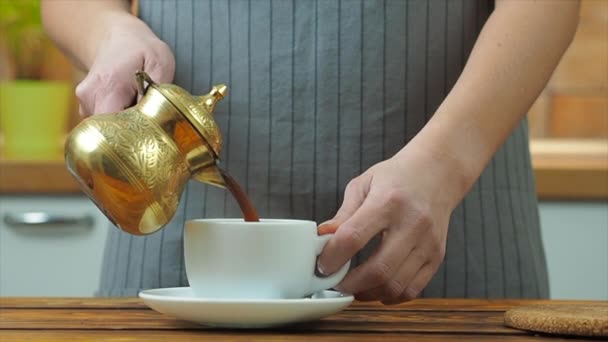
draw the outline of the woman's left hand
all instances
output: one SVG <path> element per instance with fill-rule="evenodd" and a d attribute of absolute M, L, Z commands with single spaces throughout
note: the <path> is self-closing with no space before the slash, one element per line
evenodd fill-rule
<path fill-rule="evenodd" d="M 320 225 L 319 234 L 335 233 L 319 258 L 318 267 L 321 273 L 330 274 L 336 271 L 359 251 L 377 234 L 381 234 L 382 239 L 377 251 L 364 263 L 351 271 L 337 287 L 341 291 L 354 294 L 358 300 L 379 300 L 386 304 L 394 304 L 415 298 L 429 282 L 443 260 L 445 250 L 449 217 L 460 196 L 450 183 L 452 170 L 447 169 L 445 162 L 407 145 L 397 156 L 375 165 L 349 183 L 346 189 L 343 204 L 333 219 Z"/>

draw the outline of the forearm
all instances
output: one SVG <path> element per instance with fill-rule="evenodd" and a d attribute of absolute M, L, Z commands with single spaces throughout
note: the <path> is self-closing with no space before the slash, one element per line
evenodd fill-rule
<path fill-rule="evenodd" d="M 127 21 L 139 21 L 130 14 L 130 0 L 42 0 L 41 7 L 44 27 L 49 35 L 66 54 L 81 68 L 88 69 L 91 65 L 95 55 L 96 49 L 106 30 L 116 23 L 116 19 Z"/>
<path fill-rule="evenodd" d="M 578 1 L 512 1 L 497 1 L 496 9 L 486 23 L 472 51 L 466 66 L 454 87 L 426 126 L 413 140 L 410 145 L 429 152 L 444 165 L 445 170 L 455 187 L 452 191 L 456 201 L 460 201 L 481 173 L 491 158 L 513 130 L 542 90 L 574 35 L 578 21 Z"/>

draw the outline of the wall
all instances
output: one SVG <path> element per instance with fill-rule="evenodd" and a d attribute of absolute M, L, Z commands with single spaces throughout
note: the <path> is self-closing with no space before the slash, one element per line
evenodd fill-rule
<path fill-rule="evenodd" d="M 543 201 L 540 205 L 541 226 L 547 259 L 552 298 L 561 299 L 585 299 L 608 300 L 608 202 L 551 202 Z"/>
<path fill-rule="evenodd" d="M 582 0 L 579 26 L 574 39 L 546 87 L 529 112 L 530 137 L 539 142 L 548 139 L 596 139 L 597 145 L 608 146 L 608 33 L 608 0 Z M 603 202 L 574 202 L 542 201 L 540 207 L 541 225 L 547 258 L 552 298 L 563 299 L 597 299 L 608 300 L 608 203 L 605 196 Z M 560 160 L 558 153 L 550 155 L 557 160 L 554 181 L 551 187 L 562 188 L 569 184 L 581 184 L 581 178 L 576 179 L 577 170 L 588 171 L 586 164 L 566 153 Z M 607 165 L 608 147 L 592 156 L 596 159 L 584 162 L 597 162 L 596 165 Z M 564 146 L 552 146 L 567 152 L 564 147 L 576 140 L 564 140 Z M 596 188 L 601 189 L 601 184 L 594 179 Z M 581 177 L 586 178 L 587 173 L 581 172 Z M 572 193 L 562 194 L 572 197 Z"/>
<path fill-rule="evenodd" d="M 578 29 L 573 41 L 550 80 L 546 87 L 529 112 L 530 134 L 532 138 L 608 138 L 608 0 L 582 0 L 581 4 L 580 19 Z"/>

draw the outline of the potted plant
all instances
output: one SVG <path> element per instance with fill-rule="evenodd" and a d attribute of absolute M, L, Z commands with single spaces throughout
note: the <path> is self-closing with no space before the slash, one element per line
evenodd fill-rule
<path fill-rule="evenodd" d="M 44 32 L 42 26 L 39 0 L 2 0 L 0 4 L 0 39 L 5 51 L 6 64 L 9 70 L 0 82 L 0 127 L 4 140 L 2 153 L 4 158 L 15 159 L 60 159 L 62 154 L 62 142 L 66 129 L 71 93 L 71 82 L 63 81 L 43 80 L 42 70 L 45 66 L 46 56 L 52 44 Z"/>

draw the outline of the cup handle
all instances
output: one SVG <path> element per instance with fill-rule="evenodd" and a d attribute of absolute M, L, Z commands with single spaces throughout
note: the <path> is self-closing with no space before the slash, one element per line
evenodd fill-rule
<path fill-rule="evenodd" d="M 314 274 L 311 282 L 311 292 L 315 292 L 331 288 L 338 284 L 346 275 L 350 267 L 350 260 L 336 272 L 328 276 L 324 277 L 320 277 Z M 320 255 L 322 251 L 326 244 L 329 240 L 334 234 L 325 234 L 327 235 L 318 236 L 316 242 L 316 250 L 315 252 L 317 256 Z"/>

